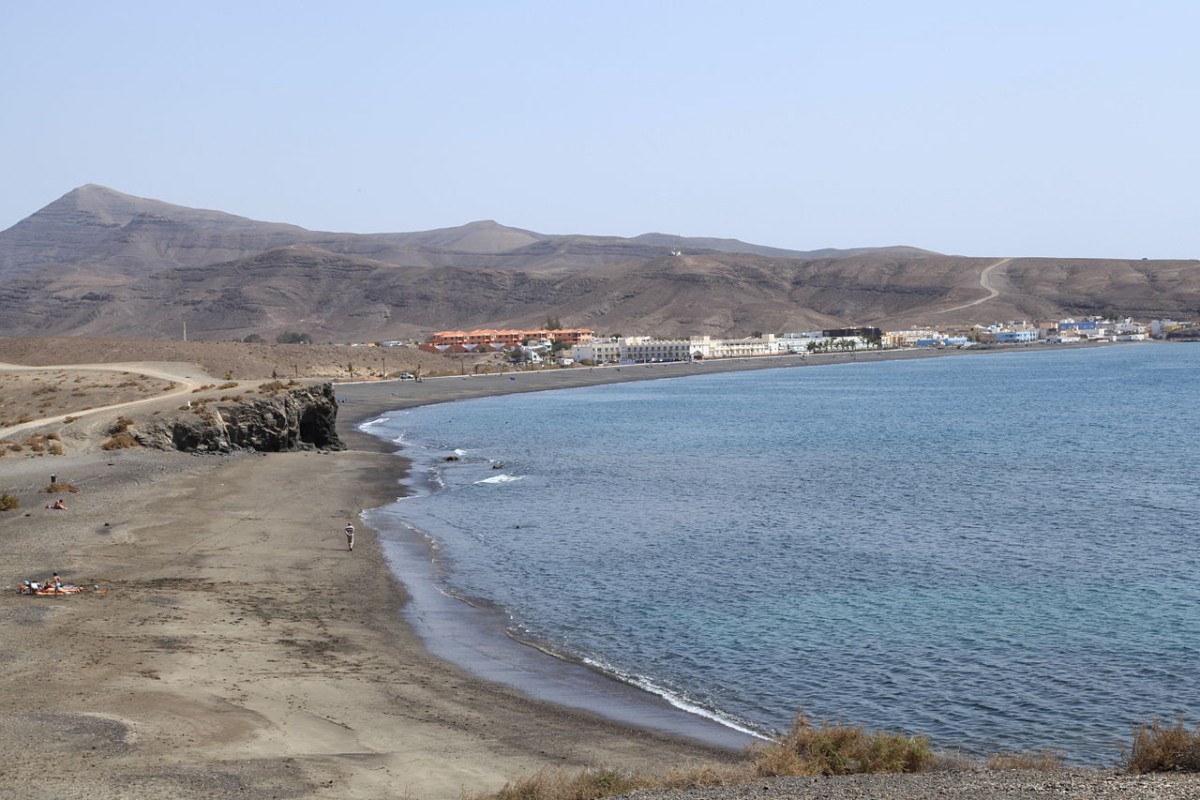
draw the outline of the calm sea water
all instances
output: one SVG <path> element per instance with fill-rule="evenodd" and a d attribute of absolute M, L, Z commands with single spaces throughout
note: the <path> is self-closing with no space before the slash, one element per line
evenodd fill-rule
<path fill-rule="evenodd" d="M 730 373 L 483 399 L 398 412 L 371 427 L 415 459 L 416 494 L 381 512 L 396 537 L 419 530 L 434 543 L 440 583 L 455 595 L 502 609 L 515 635 L 738 726 L 767 732 L 786 728 L 795 713 L 929 735 L 936 745 L 977 753 L 1048 748 L 1082 764 L 1113 762 L 1135 723 L 1156 716 L 1200 721 L 1200 472 L 1194 468 L 1200 422 L 1200 346 L 1147 344 Z"/>

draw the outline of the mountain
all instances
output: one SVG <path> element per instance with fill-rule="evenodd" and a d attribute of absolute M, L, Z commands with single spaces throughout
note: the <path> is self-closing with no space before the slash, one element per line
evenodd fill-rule
<path fill-rule="evenodd" d="M 364 234 L 321 232 L 135 197 L 90 184 L 74 190 L 0 234 L 0 335 L 62 335 L 149 338 L 178 338 L 186 321 L 190 338 L 231 339 L 256 334 L 270 339 L 286 329 L 307 332 L 319 341 L 367 341 L 424 337 L 429 331 L 446 328 L 540 326 L 550 316 L 604 333 L 745 335 L 755 330 L 786 332 L 866 323 L 885 327 L 950 326 L 1009 319 L 1039 319 L 1114 311 L 1139 317 L 1200 317 L 1200 261 L 963 258 L 904 247 L 799 252 L 723 239 L 652 233 L 634 237 L 541 234 L 488 221 L 424 232 Z"/>

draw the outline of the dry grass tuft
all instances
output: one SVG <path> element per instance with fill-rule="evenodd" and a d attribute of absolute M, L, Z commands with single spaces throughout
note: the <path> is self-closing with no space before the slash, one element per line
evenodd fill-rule
<path fill-rule="evenodd" d="M 107 451 L 132 448 L 140 445 L 132 434 L 126 432 L 122 432 L 114 435 L 100 444 L 100 448 Z"/>
<path fill-rule="evenodd" d="M 630 791 L 637 787 L 632 776 L 615 770 L 607 769 L 591 769 L 574 773 L 560 769 L 547 769 L 507 784 L 493 795 L 478 795 L 474 800 L 490 797 L 496 800 L 596 800 Z"/>
<path fill-rule="evenodd" d="M 910 773 L 926 771 L 931 765 L 935 756 L 926 737 L 868 730 L 864 727 L 825 722 L 816 727 L 802 715 L 798 715 L 790 731 L 785 736 L 753 750 L 753 758 L 758 774 L 764 777 L 791 775 L 807 776 L 876 773 Z"/>
<path fill-rule="evenodd" d="M 691 766 L 675 768 L 662 775 L 640 773 L 604 768 L 595 768 L 574 772 L 561 769 L 547 769 L 509 783 L 493 794 L 468 795 L 467 800 L 597 800 L 641 789 L 658 789 L 683 790 L 696 788 L 739 784 L 754 779 L 753 769 L 749 764 L 727 765 L 706 763 Z"/>
<path fill-rule="evenodd" d="M 75 486 L 67 482 L 55 481 L 40 489 L 39 492 L 44 493 L 78 493 L 80 490 Z"/>
<path fill-rule="evenodd" d="M 1134 729 L 1132 748 L 1123 754 L 1124 768 L 1131 773 L 1174 772 L 1200 772 L 1200 725 L 1189 732 L 1181 718 L 1172 727 L 1155 718 L 1148 724 L 1141 724 Z"/>
<path fill-rule="evenodd" d="M 18 497 L 7 492 L 0 492 L 0 512 L 5 511 L 14 510 L 20 507 L 20 501 Z"/>
<path fill-rule="evenodd" d="M 1062 760 L 1060 756 L 1047 751 L 1035 751 L 1031 752 L 1000 752 L 989 757 L 986 763 L 987 769 L 996 771 L 1017 770 L 1051 771 L 1062 768 Z"/>

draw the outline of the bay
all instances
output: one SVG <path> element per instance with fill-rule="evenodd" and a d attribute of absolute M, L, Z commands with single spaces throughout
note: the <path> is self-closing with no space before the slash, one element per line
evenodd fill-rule
<path fill-rule="evenodd" d="M 786 728 L 795 713 L 929 735 L 936 745 L 977 753 L 1048 748 L 1079 764 L 1107 764 L 1116 758 L 1133 725 L 1152 716 L 1200 718 L 1200 589 L 1196 585 L 1200 478 L 1192 466 L 1200 376 L 1200 347 L 1141 344 L 729 373 L 480 399 L 397 412 L 370 427 L 414 459 L 415 494 L 380 512 L 379 520 L 394 538 L 420 536 L 432 543 L 438 586 L 454 596 L 497 611 L 513 635 L 735 726 L 765 734 Z"/>

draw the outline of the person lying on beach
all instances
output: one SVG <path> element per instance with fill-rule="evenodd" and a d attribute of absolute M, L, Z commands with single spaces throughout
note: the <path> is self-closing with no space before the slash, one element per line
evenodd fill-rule
<path fill-rule="evenodd" d="M 61 499 L 56 499 L 54 502 L 46 505 L 46 509 L 66 510 L 66 506 Z"/>

